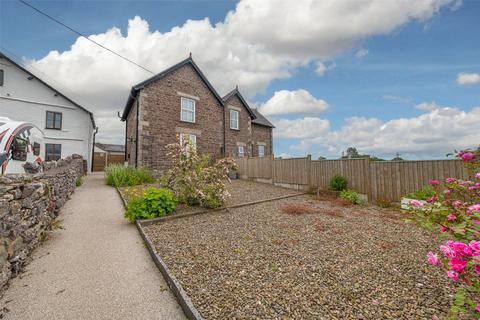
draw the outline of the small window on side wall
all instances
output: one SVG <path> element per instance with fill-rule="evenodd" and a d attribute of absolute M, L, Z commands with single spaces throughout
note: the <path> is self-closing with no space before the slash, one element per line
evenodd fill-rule
<path fill-rule="evenodd" d="M 61 130 L 62 128 L 62 113 L 57 112 L 47 111 L 46 114 L 46 129 L 52 129 Z"/>
<path fill-rule="evenodd" d="M 192 150 L 195 151 L 196 151 L 196 143 L 197 143 L 196 139 L 196 135 L 191 134 L 187 134 L 181 133 L 180 136 L 180 145 L 181 143 L 182 147 L 188 138 L 190 144 L 187 148 L 186 153 L 188 156 Z"/>
<path fill-rule="evenodd" d="M 181 100 L 181 121 L 190 122 L 194 123 L 195 121 L 195 100 L 190 99 L 182 97 Z"/>
<path fill-rule="evenodd" d="M 238 130 L 239 128 L 239 112 L 235 110 L 230 110 L 230 128 L 233 129 Z"/>
<path fill-rule="evenodd" d="M 45 160 L 48 161 L 57 161 L 61 159 L 61 144 L 45 144 Z"/>
<path fill-rule="evenodd" d="M 242 158 L 242 156 L 243 158 L 245 154 L 244 153 L 244 146 L 238 146 L 238 157 Z"/>
<path fill-rule="evenodd" d="M 265 155 L 265 146 L 263 145 L 259 145 L 258 148 L 258 157 L 264 157 Z"/>

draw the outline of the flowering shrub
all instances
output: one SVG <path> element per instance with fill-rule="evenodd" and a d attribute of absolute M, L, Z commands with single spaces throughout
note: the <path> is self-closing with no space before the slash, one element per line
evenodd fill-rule
<path fill-rule="evenodd" d="M 143 191 L 141 195 L 132 199 L 128 203 L 128 208 L 125 214 L 125 218 L 134 223 L 138 219 L 148 219 L 166 216 L 175 210 L 177 204 L 172 192 L 166 189 L 158 189 L 154 187 L 150 187 Z"/>
<path fill-rule="evenodd" d="M 188 205 L 198 204 L 204 207 L 211 208 L 223 206 L 230 195 L 226 188 L 225 181 L 229 181 L 228 172 L 236 167 L 232 158 L 223 158 L 211 164 L 208 155 L 199 155 L 189 140 L 185 138 L 185 142 L 172 144 L 168 145 L 169 152 L 167 154 L 171 159 L 173 165 L 164 178 L 166 186 L 173 191 L 179 201 Z"/>
<path fill-rule="evenodd" d="M 410 201 L 410 210 L 414 220 L 427 229 L 438 228 L 444 235 L 454 239 L 446 241 L 440 248 L 440 253 L 435 253 L 431 251 L 427 254 L 427 260 L 430 265 L 438 266 L 445 269 L 447 277 L 459 285 L 450 312 L 451 317 L 472 319 L 480 317 L 480 175 L 480 149 L 473 151 L 460 151 L 455 155 L 464 162 L 473 180 L 464 180 L 453 178 L 447 178 L 443 181 L 432 180 L 428 183 L 436 192 L 424 202 L 414 200 Z"/>

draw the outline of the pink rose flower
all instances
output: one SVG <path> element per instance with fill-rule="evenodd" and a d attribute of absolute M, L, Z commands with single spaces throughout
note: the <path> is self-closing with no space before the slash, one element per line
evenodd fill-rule
<path fill-rule="evenodd" d="M 456 220 L 457 219 L 456 215 L 452 214 L 449 214 L 447 217 L 447 219 L 453 221 L 451 220 Z"/>
<path fill-rule="evenodd" d="M 469 242 L 469 246 L 473 251 L 478 252 L 480 253 L 480 241 L 476 240 L 472 240 Z"/>
<path fill-rule="evenodd" d="M 452 205 L 454 208 L 459 208 L 462 204 L 462 202 L 458 200 L 457 200 L 453 202 Z"/>
<path fill-rule="evenodd" d="M 440 181 L 436 180 L 429 180 L 429 184 L 433 186 L 434 185 L 439 185 L 440 183 Z"/>
<path fill-rule="evenodd" d="M 442 192 L 444 192 L 444 194 L 448 194 L 452 193 L 452 190 L 450 189 L 446 189 Z"/>
<path fill-rule="evenodd" d="M 475 177 L 478 179 L 480 179 L 480 172 L 476 173 Z"/>
<path fill-rule="evenodd" d="M 420 202 L 422 201 L 416 200 L 415 199 L 410 201 L 410 205 L 411 205 L 415 208 L 419 208 L 424 206 L 424 203 Z"/>
<path fill-rule="evenodd" d="M 466 266 L 468 262 L 467 260 L 462 260 L 457 258 L 453 258 L 449 261 L 448 265 L 449 264 L 451 268 L 451 270 L 461 273 L 463 273 Z"/>
<path fill-rule="evenodd" d="M 440 229 L 440 231 L 444 233 L 447 232 L 448 232 L 449 228 L 445 227 L 446 226 L 441 226 Z"/>
<path fill-rule="evenodd" d="M 452 183 L 456 181 L 456 179 L 454 178 L 447 178 L 445 179 L 447 183 Z"/>
<path fill-rule="evenodd" d="M 459 281 L 459 274 L 456 272 L 451 270 L 447 272 L 447 276 L 454 281 L 457 282 Z"/>
<path fill-rule="evenodd" d="M 437 201 L 439 199 L 435 196 L 433 196 L 431 197 L 425 201 L 428 203 L 433 203 Z"/>
<path fill-rule="evenodd" d="M 457 257 L 456 256 L 456 252 L 448 245 L 442 245 L 441 244 L 440 249 L 446 257 L 451 258 Z"/>
<path fill-rule="evenodd" d="M 480 220 L 474 219 L 471 221 L 475 224 L 480 224 Z"/>
<path fill-rule="evenodd" d="M 471 211 L 473 211 L 480 212 L 480 203 L 473 205 L 467 208 Z"/>
<path fill-rule="evenodd" d="M 476 157 L 475 156 L 474 154 L 470 152 L 465 152 L 467 153 L 463 153 L 461 156 L 462 160 L 467 162 L 472 160 Z"/>
<path fill-rule="evenodd" d="M 454 242 L 447 245 L 454 250 L 456 254 L 456 256 L 471 256 L 473 252 L 473 250 L 467 244 L 460 242 Z"/>
<path fill-rule="evenodd" d="M 439 265 L 439 261 L 438 256 L 431 251 L 427 253 L 427 260 L 428 264 L 433 265 Z"/>

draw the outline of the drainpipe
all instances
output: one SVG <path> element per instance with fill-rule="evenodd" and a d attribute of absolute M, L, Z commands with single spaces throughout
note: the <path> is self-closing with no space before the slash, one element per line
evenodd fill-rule
<path fill-rule="evenodd" d="M 94 165 L 95 145 L 96 135 L 98 132 L 98 127 L 96 127 L 94 128 L 93 137 L 92 151 L 91 164 L 91 172 L 93 172 Z"/>
<path fill-rule="evenodd" d="M 135 155 L 135 167 L 138 167 L 138 152 L 139 148 L 138 143 L 139 145 L 139 138 L 138 140 L 139 134 L 139 111 L 140 107 L 139 98 L 140 91 L 137 95 L 136 100 L 137 107 L 136 114 L 136 129 L 135 146 L 136 150 Z"/>

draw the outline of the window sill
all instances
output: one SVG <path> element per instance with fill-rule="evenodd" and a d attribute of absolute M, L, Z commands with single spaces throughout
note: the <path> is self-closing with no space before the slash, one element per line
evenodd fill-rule
<path fill-rule="evenodd" d="M 194 121 L 189 121 L 180 119 L 180 122 L 187 123 L 196 124 L 196 122 Z"/>
<path fill-rule="evenodd" d="M 46 130 L 51 130 L 62 131 L 62 128 L 49 128 L 45 127 Z"/>
<path fill-rule="evenodd" d="M 240 129 L 238 128 L 231 128 L 230 126 L 230 129 L 236 131 L 240 131 Z"/>

